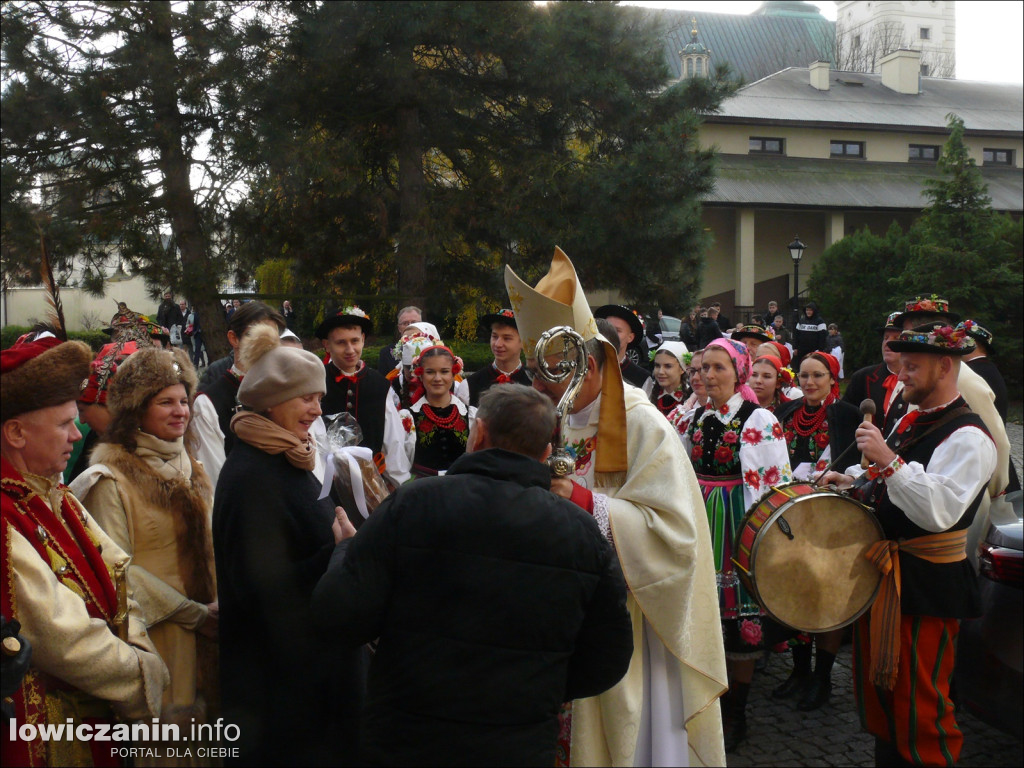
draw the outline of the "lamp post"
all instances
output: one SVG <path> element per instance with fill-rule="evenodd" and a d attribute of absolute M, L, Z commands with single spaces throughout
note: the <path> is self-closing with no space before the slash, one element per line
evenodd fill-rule
<path fill-rule="evenodd" d="M 795 236 L 793 241 L 787 246 L 791 256 L 794 265 L 793 306 L 793 331 L 795 333 L 799 318 L 800 309 L 799 304 L 799 266 L 806 246 L 800 241 L 798 236 Z"/>

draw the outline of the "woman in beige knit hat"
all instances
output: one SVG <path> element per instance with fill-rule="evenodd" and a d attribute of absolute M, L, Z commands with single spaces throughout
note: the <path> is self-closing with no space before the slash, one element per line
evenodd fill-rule
<path fill-rule="evenodd" d="M 213 528 L 220 601 L 221 678 L 225 720 L 240 726 L 239 755 L 241 764 L 294 765 L 296 758 L 306 764 L 336 764 L 354 754 L 363 669 L 361 651 L 333 647 L 313 631 L 311 593 L 326 569 L 336 543 L 355 533 L 343 510 L 321 496 L 321 485 L 312 474 L 317 450 L 308 432 L 320 415 L 320 399 L 326 391 L 326 368 L 311 352 L 280 345 L 277 329 L 258 324 L 249 329 L 240 343 L 239 356 L 246 372 L 237 394 L 242 409 L 232 418 L 231 427 L 237 438 L 220 472 L 214 505 Z"/>
<path fill-rule="evenodd" d="M 90 467 L 73 483 L 76 492 L 107 534 L 133 557 L 128 578 L 146 618 L 152 640 L 170 671 L 170 684 L 163 696 L 162 721 L 188 728 L 192 722 L 206 722 L 208 705 L 217 705 L 217 609 L 210 518 L 212 491 L 202 466 L 188 453 L 185 439 L 198 378 L 184 350 L 149 348 L 136 351 L 119 366 L 107 387 L 107 405 L 112 422 L 91 455 Z"/>

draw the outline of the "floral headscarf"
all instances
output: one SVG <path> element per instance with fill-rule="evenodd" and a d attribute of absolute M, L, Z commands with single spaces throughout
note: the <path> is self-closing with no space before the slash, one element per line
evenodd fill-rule
<path fill-rule="evenodd" d="M 718 338 L 709 343 L 704 350 L 705 353 L 714 348 L 721 348 L 727 352 L 734 366 L 737 376 L 736 392 L 740 393 L 743 399 L 755 404 L 759 402 L 755 394 L 746 383 L 749 379 L 751 368 L 750 357 L 746 347 L 743 343 L 724 338 Z"/>
<path fill-rule="evenodd" d="M 817 351 L 807 356 L 817 360 L 825 365 L 832 375 L 833 381 L 828 398 L 825 399 L 824 405 L 830 404 L 840 397 L 840 391 L 838 381 L 839 377 L 840 365 L 837 359 L 831 354 L 819 351 Z"/>

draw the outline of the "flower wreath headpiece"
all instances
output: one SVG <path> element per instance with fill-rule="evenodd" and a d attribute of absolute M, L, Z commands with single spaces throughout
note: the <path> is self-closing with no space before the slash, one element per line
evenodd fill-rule
<path fill-rule="evenodd" d="M 448 347 L 444 345 L 433 345 L 422 350 L 418 356 L 413 361 L 411 374 L 410 378 L 415 381 L 422 381 L 423 371 L 423 366 L 422 359 L 434 350 L 442 350 L 448 354 L 452 360 L 452 375 L 456 376 L 463 370 L 464 364 L 462 358 L 457 355 Z"/>

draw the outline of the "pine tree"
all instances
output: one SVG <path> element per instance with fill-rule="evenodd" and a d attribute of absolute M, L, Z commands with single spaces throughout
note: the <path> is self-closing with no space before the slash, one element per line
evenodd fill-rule
<path fill-rule="evenodd" d="M 712 155 L 697 148 L 699 116 L 714 109 L 730 88 L 724 77 L 669 87 L 660 32 L 630 9 L 587 3 L 402 2 L 297 4 L 288 43 L 267 79 L 249 93 L 258 179 L 252 186 L 250 204 L 232 221 L 253 260 L 292 256 L 305 281 L 346 294 L 385 292 L 401 303 L 425 304 L 434 317 L 452 316 L 469 301 L 490 309 L 505 302 L 501 266 L 507 262 L 529 277 L 538 275 L 558 243 L 574 258 L 586 287 L 612 287 L 638 302 L 683 304 L 695 298 L 705 244 L 698 199 L 712 184 Z"/>
<path fill-rule="evenodd" d="M 220 133 L 231 117 L 223 112 L 216 96 L 231 73 L 224 71 L 225 51 L 239 48 L 238 4 L 160 1 L 141 3 L 39 1 L 4 4 L 2 125 L 5 213 L 17 214 L 10 227 L 4 224 L 5 258 L 28 271 L 26 263 L 37 257 L 38 229 L 52 241 L 59 265 L 67 269 L 74 258 L 85 268 L 89 286 L 102 289 L 101 267 L 111 254 L 143 273 L 156 293 L 170 285 L 198 307 L 212 352 L 221 352 L 226 345 L 217 287 L 226 271 L 226 262 L 213 242 L 221 235 L 224 197 L 237 170 L 228 163 Z M 37 201 L 25 193 L 38 191 Z"/>

